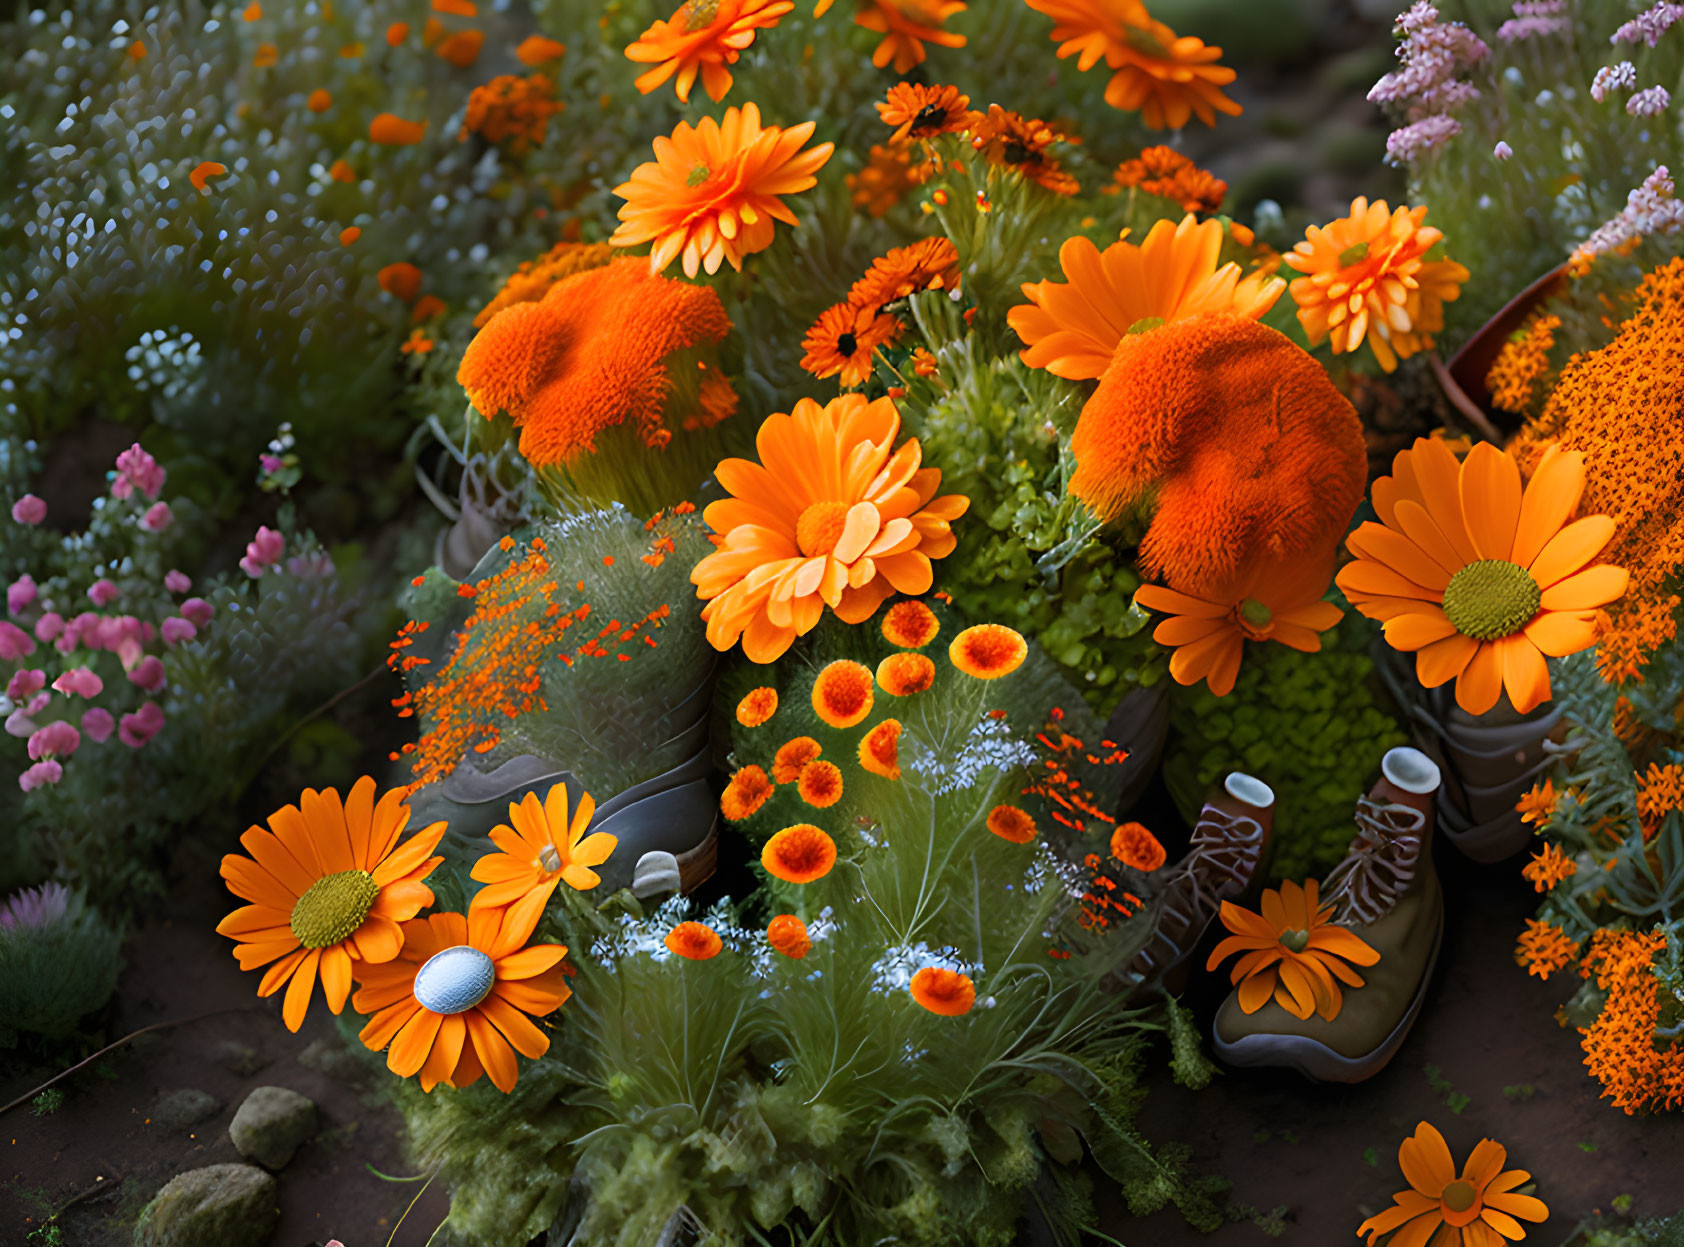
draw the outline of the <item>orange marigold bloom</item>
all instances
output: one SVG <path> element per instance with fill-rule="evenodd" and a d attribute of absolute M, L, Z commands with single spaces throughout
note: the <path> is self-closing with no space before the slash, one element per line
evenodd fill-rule
<path fill-rule="evenodd" d="M 565 45 L 557 41 L 534 33 L 526 38 L 516 47 L 515 56 L 521 63 L 530 67 L 540 66 L 561 58 L 566 50 Z"/>
<path fill-rule="evenodd" d="M 323 113 L 332 106 L 332 94 L 323 88 L 317 88 L 307 97 L 306 106 L 312 113 Z"/>
<path fill-rule="evenodd" d="M 511 907 L 509 921 L 525 921 L 529 911 L 535 924 L 560 882 L 580 891 L 596 888 L 602 880 L 593 868 L 607 861 L 617 846 L 617 837 L 603 832 L 586 835 L 596 810 L 594 800 L 584 792 L 570 813 L 567 785 L 557 782 L 541 800 L 535 792 L 528 792 L 521 801 L 508 803 L 508 823 L 495 826 L 488 835 L 498 852 L 484 854 L 475 862 L 470 877 L 484 885 L 471 900 L 470 913 L 479 909 Z"/>
<path fill-rule="evenodd" d="M 889 141 L 895 143 L 910 139 L 922 139 L 966 129 L 971 120 L 970 99 L 952 86 L 929 86 L 901 81 L 889 89 L 886 101 L 877 103 L 875 107 L 883 123 L 895 128 Z"/>
<path fill-rule="evenodd" d="M 1522 870 L 1523 877 L 1533 883 L 1536 891 L 1540 893 L 1549 891 L 1565 879 L 1577 873 L 1577 864 L 1571 859 L 1564 855 L 1555 844 L 1546 844 L 1544 850 L 1533 858 Z"/>
<path fill-rule="evenodd" d="M 1536 824 L 1540 830 L 1550 820 L 1557 797 L 1552 779 L 1546 778 L 1521 797 L 1515 808 L 1521 815 L 1522 823 Z"/>
<path fill-rule="evenodd" d="M 843 780 L 840 770 L 832 763 L 822 760 L 815 760 L 803 768 L 797 780 L 798 795 L 808 804 L 817 808 L 827 808 L 838 803 L 843 793 Z"/>
<path fill-rule="evenodd" d="M 1343 1005 L 1338 981 L 1360 988 L 1364 981 L 1349 965 L 1372 966 L 1380 956 L 1354 932 L 1330 922 L 1334 906 L 1318 904 L 1318 882 L 1312 878 L 1301 885 L 1286 879 L 1278 890 L 1264 889 L 1258 914 L 1225 900 L 1221 903 L 1220 918 L 1232 934 L 1215 947 L 1207 962 L 1207 972 L 1235 953 L 1245 953 L 1231 971 L 1231 982 L 1239 986 L 1238 1001 L 1243 1013 L 1256 1013 L 1272 996 L 1277 1004 L 1297 1018 L 1307 1019 L 1314 1013 L 1331 1022 Z"/>
<path fill-rule="evenodd" d="M 828 664 L 817 676 L 811 694 L 811 703 L 815 713 L 827 724 L 836 728 L 852 727 L 862 721 L 872 710 L 874 684 L 872 672 L 862 664 L 849 660 L 837 660 Z"/>
<path fill-rule="evenodd" d="M 873 64 L 880 68 L 892 62 L 895 73 L 903 75 L 926 59 L 925 42 L 948 48 L 965 47 L 967 37 L 947 31 L 942 28 L 948 18 L 965 10 L 967 6 L 962 0 L 864 0 L 855 17 L 856 25 L 884 36 L 872 55 Z"/>
<path fill-rule="evenodd" d="M 266 42 L 259 45 L 253 58 L 253 66 L 261 68 L 272 67 L 278 63 L 278 49 L 276 44 Z"/>
<path fill-rule="evenodd" d="M 422 296 L 416 300 L 411 310 L 411 322 L 418 324 L 433 319 L 444 312 L 447 307 L 443 300 L 434 295 L 429 294 Z"/>
<path fill-rule="evenodd" d="M 1459 1243 L 1467 1247 L 1500 1247 L 1505 1240 L 1525 1238 L 1525 1231 L 1516 1218 L 1540 1223 L 1548 1218 L 1548 1209 L 1538 1198 L 1513 1192 L 1531 1178 L 1529 1171 L 1505 1170 L 1506 1148 L 1486 1138 L 1473 1149 L 1459 1176 L 1443 1136 L 1427 1122 L 1421 1121 L 1414 1136 L 1401 1143 L 1397 1159 L 1410 1188 L 1394 1195 L 1394 1207 L 1364 1221 L 1356 1233 L 1367 1236 L 1367 1247 L 1373 1247 L 1381 1234 L 1391 1234 L 1389 1241 L 1399 1247 L 1431 1241 L 1443 1244 Z"/>
<path fill-rule="evenodd" d="M 917 599 L 908 599 L 896 603 L 886 612 L 881 627 L 883 636 L 892 644 L 905 649 L 920 649 L 934 640 L 940 629 L 939 620 L 929 607 Z"/>
<path fill-rule="evenodd" d="M 758 811 L 774 791 L 774 786 L 764 770 L 758 765 L 750 765 L 737 770 L 732 776 L 721 796 L 721 810 L 725 818 L 734 822 L 744 821 Z"/>
<path fill-rule="evenodd" d="M 514 156 L 523 155 L 544 143 L 549 118 L 566 106 L 555 97 L 554 83 L 546 74 L 535 72 L 527 76 L 501 75 L 474 89 L 470 95 L 464 119 L 459 131 L 459 140 L 466 140 L 470 134 L 478 134 L 489 142 L 502 146 Z"/>
<path fill-rule="evenodd" d="M 436 45 L 435 54 L 458 68 L 467 68 L 474 64 L 482 50 L 485 36 L 483 31 L 475 29 L 453 32 Z"/>
<path fill-rule="evenodd" d="M 336 182 L 346 183 L 355 181 L 355 172 L 348 162 L 342 159 L 335 161 L 330 170 L 330 178 Z"/>
<path fill-rule="evenodd" d="M 1637 776 L 1636 804 L 1645 840 L 1653 839 L 1659 832 L 1663 821 L 1672 811 L 1684 811 L 1684 767 L 1674 764 L 1651 763 L 1645 772 Z"/>
<path fill-rule="evenodd" d="M 864 209 L 874 217 L 882 217 L 895 207 L 909 191 L 926 180 L 931 171 L 929 162 L 919 160 L 908 143 L 893 143 L 888 145 L 872 144 L 866 165 L 859 173 L 846 174 L 845 183 L 852 193 L 851 200 L 853 206 Z"/>
<path fill-rule="evenodd" d="M 575 274 L 604 266 L 614 258 L 616 250 L 607 244 L 590 244 L 562 241 L 536 259 L 522 262 L 504 283 L 498 294 L 475 317 L 474 328 L 483 328 L 497 313 L 514 304 L 539 301 L 558 282 Z"/>
<path fill-rule="evenodd" d="M 1182 594 L 1232 602 L 1250 568 L 1261 559 L 1329 558 L 1362 495 L 1368 465 L 1361 421 L 1320 364 L 1283 334 L 1249 319 L 1212 315 L 1186 319 L 1122 338 L 1109 368 L 1079 418 L 1071 443 L 1078 464 L 1068 490 L 1108 521 L 1147 502 L 1156 507 L 1140 549 L 1142 566 Z"/>
<path fill-rule="evenodd" d="M 949 646 L 949 659 L 957 669 L 975 678 L 989 680 L 1003 677 L 1018 669 L 1027 658 L 1027 645 L 1023 635 L 1006 626 L 997 624 L 982 624 L 967 628 L 958 634 Z"/>
<path fill-rule="evenodd" d="M 443 822 L 434 823 L 398 844 L 411 814 L 399 789 L 375 799 L 376 781 L 365 776 L 352 786 L 343 803 L 335 789 L 304 790 L 298 806 L 286 805 L 269 817 L 269 830 L 253 825 L 240 838 L 250 858 L 230 853 L 222 859 L 221 874 L 231 892 L 249 903 L 225 917 L 215 929 L 236 941 L 235 955 L 242 971 L 268 965 L 257 992 L 265 998 L 287 985 L 282 1018 L 293 1033 L 302 1025 L 319 971 L 329 1010 L 339 1015 L 350 992 L 354 962 L 387 962 L 398 955 L 404 939 L 399 924 L 433 903 L 433 891 L 422 882 L 444 859 L 432 856 L 446 828 Z"/>
<path fill-rule="evenodd" d="M 1561 928 L 1543 921 L 1526 919 L 1526 929 L 1519 938 L 1515 952 L 1516 963 L 1528 969 L 1529 976 L 1546 978 L 1577 958 L 1579 946 L 1565 935 Z"/>
<path fill-rule="evenodd" d="M 1120 825 L 1114 830 L 1110 839 L 1110 853 L 1112 857 L 1130 868 L 1149 873 L 1162 867 L 1166 860 L 1166 852 L 1160 841 L 1143 825 L 1137 822 L 1127 822 Z"/>
<path fill-rule="evenodd" d="M 887 779 L 898 780 L 901 776 L 898 760 L 898 740 L 903 727 L 897 719 L 886 719 L 873 727 L 861 740 L 857 752 L 859 763 L 863 769 Z"/>
<path fill-rule="evenodd" d="M 876 348 L 892 343 L 904 327 L 896 317 L 879 311 L 876 306 L 861 306 L 844 301 L 827 309 L 807 332 L 801 344 L 806 353 L 800 362 L 801 367 L 820 379 L 839 375 L 839 384 L 851 388 L 862 384 L 871 376 Z"/>
<path fill-rule="evenodd" d="M 1011 804 L 1001 804 L 994 807 L 986 817 L 985 824 L 988 830 L 995 835 L 1014 844 L 1025 844 L 1035 836 L 1037 829 L 1035 818 L 1026 811 Z"/>
<path fill-rule="evenodd" d="M 1189 318 L 1219 313 L 1258 320 L 1274 305 L 1287 283 L 1259 271 L 1242 278 L 1238 263 L 1217 264 L 1224 236 L 1220 222 L 1200 222 L 1190 213 L 1178 224 L 1155 222 L 1140 246 L 1122 240 L 1101 251 L 1085 237 L 1072 237 L 1060 249 L 1060 264 L 1068 283 L 1046 281 L 1024 284 L 1021 291 L 1031 301 L 1008 311 L 1008 322 L 1028 347 L 1021 355 L 1025 363 L 1073 380 L 1097 379 L 1105 373 L 1123 340 L 1157 326 Z"/>
<path fill-rule="evenodd" d="M 197 164 L 189 174 L 189 181 L 195 190 L 204 193 L 207 189 L 207 180 L 211 177 L 221 176 L 227 173 L 227 167 L 219 162 L 209 161 L 202 161 Z"/>
<path fill-rule="evenodd" d="M 1049 123 L 1026 117 L 991 103 L 986 114 L 974 114 L 970 127 L 973 147 L 990 163 L 1014 169 L 1052 193 L 1069 196 L 1077 194 L 1080 188 L 1075 178 L 1061 168 L 1057 160 L 1047 150 L 1055 143 L 1080 141 Z"/>
<path fill-rule="evenodd" d="M 957 251 L 952 242 L 944 237 L 932 237 L 892 250 L 875 260 L 867 273 L 850 288 L 849 302 L 863 306 L 882 306 L 923 291 L 960 289 L 961 279 Z"/>
<path fill-rule="evenodd" d="M 715 420 L 703 394 L 699 415 L 681 408 L 696 401 L 695 394 L 676 391 L 669 359 L 680 352 L 716 346 L 731 328 L 715 291 L 658 276 L 640 260 L 624 259 L 559 280 L 539 302 L 514 303 L 492 317 L 464 354 L 456 376 L 476 409 L 488 418 L 506 410 L 520 430 L 520 453 L 537 466 L 567 463 L 583 453 L 595 453 L 597 436 L 629 421 L 645 445 L 659 450 L 670 442 L 680 407 L 686 427 Z M 711 369 L 702 384 L 729 385 Z M 734 393 L 721 410 L 727 415 L 734 407 Z"/>
<path fill-rule="evenodd" d="M 1593 562 L 1616 531 L 1612 518 L 1595 514 L 1570 523 L 1586 483 L 1582 454 L 1554 450 L 1544 458 L 1524 492 L 1515 458 L 1486 443 L 1476 444 L 1461 464 L 1441 441 L 1423 438 L 1395 457 L 1393 475 L 1375 481 L 1372 497 L 1381 522 L 1362 523 L 1346 540 L 1356 559 L 1340 570 L 1336 582 L 1359 612 L 1384 622 L 1384 638 L 1394 649 L 1418 652 L 1417 675 L 1424 687 L 1434 688 L 1456 678 L 1456 702 L 1472 715 L 1488 712 L 1505 692 L 1516 710 L 1527 713 L 1553 696 L 1545 658 L 1575 653 L 1596 643 L 1596 609 L 1622 596 L 1630 579 L 1623 568 Z"/>
<path fill-rule="evenodd" d="M 1485 378 L 1493 407 L 1523 416 L 1530 411 L 1537 383 L 1549 372 L 1549 353 L 1555 344 L 1555 332 L 1562 324 L 1560 316 L 1534 313 L 1517 333 L 1504 343 Z"/>
<path fill-rule="evenodd" d="M 837 852 L 833 839 L 818 827 L 803 823 L 784 828 L 769 839 L 762 850 L 761 863 L 764 869 L 774 877 L 789 883 L 804 884 L 819 879 L 828 873 L 836 862 Z"/>
<path fill-rule="evenodd" d="M 382 290 L 406 302 L 413 301 L 418 295 L 422 281 L 422 274 L 418 267 L 408 262 L 397 262 L 384 267 L 377 273 L 377 281 Z"/>
<path fill-rule="evenodd" d="M 721 938 L 712 928 L 700 922 L 687 921 L 678 924 L 668 933 L 663 942 L 672 953 L 689 960 L 707 960 L 719 954 L 723 946 Z"/>
<path fill-rule="evenodd" d="M 793 959 L 803 959 L 812 946 L 806 924 L 798 917 L 792 914 L 779 914 L 771 920 L 767 929 L 767 940 L 774 950 Z"/>
<path fill-rule="evenodd" d="M 975 989 L 972 980 L 965 974 L 942 967 L 926 967 L 919 970 L 911 977 L 910 992 L 916 1002 L 930 1012 L 943 1016 L 958 1016 L 969 1012 L 975 1003 Z"/>
<path fill-rule="evenodd" d="M 1132 189 L 1177 202 L 1189 213 L 1214 213 L 1219 209 L 1227 191 L 1227 183 L 1215 177 L 1171 147 L 1159 145 L 1144 148 L 1136 158 L 1123 162 L 1114 173 L 1112 183 L 1103 193 L 1114 194 L 1126 189 Z"/>
<path fill-rule="evenodd" d="M 772 414 L 762 425 L 757 438 L 761 464 L 734 458 L 719 463 L 715 477 L 731 497 L 710 503 L 702 515 L 721 541 L 692 571 L 710 643 L 724 651 L 740 640 L 750 661 L 770 663 L 815 626 L 827 605 L 846 623 L 862 623 L 893 593 L 919 594 L 933 584 L 931 560 L 944 557 L 957 546 L 950 526 L 969 506 L 964 496 L 935 497 L 940 469 L 921 468 L 921 448 L 915 438 L 894 449 L 901 418 L 892 400 L 847 394 L 821 408 L 810 399 L 799 400 L 791 414 Z"/>
<path fill-rule="evenodd" d="M 369 139 L 376 144 L 397 146 L 412 145 L 421 142 L 426 133 L 427 121 L 411 122 L 390 113 L 380 113 L 370 122 Z"/>
<path fill-rule="evenodd" d="M 935 664 L 926 655 L 915 653 L 897 653 L 888 656 L 879 663 L 876 673 L 876 681 L 883 690 L 893 696 L 902 697 L 926 691 L 933 685 L 935 674 Z"/>
<path fill-rule="evenodd" d="M 774 757 L 772 778 L 779 784 L 796 782 L 804 768 L 821 754 L 821 745 L 811 737 L 801 736 L 792 739 L 779 748 Z"/>
<path fill-rule="evenodd" d="M 771 687 L 760 687 L 752 690 L 741 699 L 736 709 L 737 722 L 746 727 L 757 727 L 768 721 L 778 709 L 778 691 Z"/>
<path fill-rule="evenodd" d="M 641 165 L 613 193 L 626 201 L 619 213 L 620 223 L 610 241 L 621 248 L 653 241 L 650 268 L 656 273 L 681 256 L 685 274 L 693 278 L 700 269 L 715 274 L 723 261 L 740 271 L 743 257 L 766 249 L 773 241 L 775 221 L 799 225 L 780 197 L 801 192 L 816 184 L 815 172 L 829 160 L 835 145 L 827 142 L 802 152 L 817 123 L 808 121 L 790 128 L 762 127 L 756 104 L 728 108 L 722 122 L 706 116 L 696 127 L 681 121 L 671 135 L 654 141 L 655 161 Z"/>
<path fill-rule="evenodd" d="M 1603 1085 L 1603 1096 L 1629 1115 L 1644 1111 L 1668 1109 L 1684 1104 L 1684 1045 L 1656 1046 L 1656 1030 L 1661 1026 L 1663 986 L 1654 971 L 1654 959 L 1666 946 L 1666 931 L 1661 927 L 1645 933 L 1604 927 L 1593 934 L 1580 971 L 1608 995 L 1601 1013 L 1589 1028 L 1580 1028 L 1586 1068 Z"/>
<path fill-rule="evenodd" d="M 793 0 L 685 0 L 670 19 L 655 21 L 624 53 L 633 62 L 653 63 L 656 67 L 640 75 L 633 84 L 645 95 L 677 75 L 676 92 L 679 100 L 686 103 L 698 73 L 709 98 L 717 102 L 729 91 L 733 78 L 729 68 L 754 41 L 758 29 L 775 27 L 781 17 L 794 10 Z"/>

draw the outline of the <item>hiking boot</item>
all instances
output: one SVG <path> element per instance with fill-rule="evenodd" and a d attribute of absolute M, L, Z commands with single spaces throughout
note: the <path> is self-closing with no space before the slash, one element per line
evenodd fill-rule
<path fill-rule="evenodd" d="M 1361 968 L 1363 986 L 1344 988 L 1342 1004 L 1330 1022 L 1315 1012 L 1302 1021 L 1270 998 L 1255 1013 L 1245 1014 L 1234 991 L 1218 1010 L 1213 1029 L 1214 1049 L 1230 1065 L 1291 1067 L 1317 1081 L 1355 1083 L 1377 1074 L 1397 1052 L 1420 1010 L 1442 941 L 1444 918 L 1443 897 L 1430 854 L 1435 804 L 1441 781 L 1438 767 L 1422 752 L 1407 747 L 1390 750 L 1382 761 L 1382 777 L 1356 806 L 1357 833 L 1346 856 L 1326 877 L 1321 904 L 1333 906 L 1332 923 L 1349 928 L 1380 955 L 1377 964 Z"/>
<path fill-rule="evenodd" d="M 1125 967 L 1111 975 L 1110 986 L 1130 994 L 1160 987 L 1177 994 L 1185 983 L 1187 963 L 1217 914 L 1223 900 L 1236 900 L 1253 891 L 1260 880 L 1273 819 L 1275 796 L 1267 784 L 1249 775 L 1234 771 L 1206 802 L 1194 828 L 1187 854 L 1165 874 L 1158 897 L 1158 910 L 1153 937 Z"/>

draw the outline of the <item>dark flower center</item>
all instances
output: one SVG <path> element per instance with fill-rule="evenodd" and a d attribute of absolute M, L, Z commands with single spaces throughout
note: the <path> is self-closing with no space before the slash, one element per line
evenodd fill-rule
<path fill-rule="evenodd" d="M 946 123 L 947 110 L 943 105 L 934 103 L 925 106 L 914 117 L 911 130 L 913 135 L 938 132 Z"/>
<path fill-rule="evenodd" d="M 858 349 L 858 342 L 855 334 L 851 331 L 842 333 L 837 340 L 837 348 L 839 353 L 844 356 L 852 356 Z"/>
<path fill-rule="evenodd" d="M 1037 154 L 1021 142 L 1015 139 L 1010 139 L 1003 145 L 1003 154 L 1006 162 L 1013 164 L 1024 164 L 1032 162 L 1038 158 Z"/>

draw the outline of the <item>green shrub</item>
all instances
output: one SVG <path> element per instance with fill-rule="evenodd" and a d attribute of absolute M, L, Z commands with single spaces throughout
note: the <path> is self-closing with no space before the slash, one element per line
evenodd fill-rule
<path fill-rule="evenodd" d="M 53 883 L 14 894 L 0 905 L 0 1047 L 15 1047 L 23 1036 L 60 1041 L 73 1037 L 83 1019 L 105 1006 L 115 988 L 120 965 L 121 933 L 85 902 L 82 894 Z"/>

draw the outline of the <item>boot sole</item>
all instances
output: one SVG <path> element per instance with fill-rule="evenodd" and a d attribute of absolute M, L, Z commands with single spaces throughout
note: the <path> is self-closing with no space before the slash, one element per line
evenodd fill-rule
<path fill-rule="evenodd" d="M 1445 919 L 1441 910 L 1430 957 L 1416 993 L 1407 1011 L 1381 1045 L 1359 1057 L 1348 1057 L 1309 1037 L 1289 1035 L 1248 1035 L 1230 1043 L 1213 1031 L 1211 1037 L 1214 1051 L 1225 1064 L 1240 1067 L 1291 1067 L 1315 1082 L 1358 1083 L 1374 1076 L 1395 1056 L 1420 1013 L 1442 947 Z"/>

